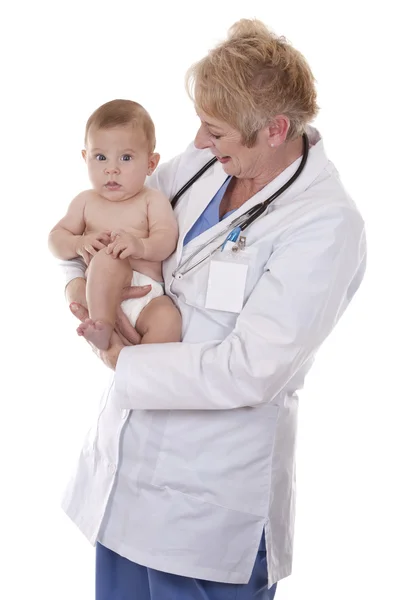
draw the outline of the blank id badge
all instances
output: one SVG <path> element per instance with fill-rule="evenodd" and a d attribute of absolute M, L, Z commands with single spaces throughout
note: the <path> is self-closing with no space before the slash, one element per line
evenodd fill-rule
<path fill-rule="evenodd" d="M 208 283 L 205 308 L 235 313 L 239 313 L 243 306 L 248 270 L 252 257 L 256 253 L 252 248 L 246 247 L 244 238 L 241 238 L 241 242 L 237 243 L 230 241 L 227 242 L 223 250 L 216 254 L 210 263 Z"/>

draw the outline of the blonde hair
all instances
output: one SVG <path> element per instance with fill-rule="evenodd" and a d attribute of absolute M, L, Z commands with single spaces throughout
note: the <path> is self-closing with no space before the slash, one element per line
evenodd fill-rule
<path fill-rule="evenodd" d="M 156 143 L 154 124 L 148 112 L 139 104 L 130 100 L 117 99 L 106 103 L 97 108 L 89 118 L 86 124 L 85 133 L 85 144 L 86 144 L 89 131 L 91 128 L 102 129 L 107 129 L 118 126 L 130 125 L 141 129 L 146 138 L 150 152 L 154 151 Z"/>
<path fill-rule="evenodd" d="M 315 81 L 309 66 L 301 53 L 295 49 L 282 37 L 275 36 L 260 20 L 241 19 L 230 28 L 228 38 L 212 50 L 201 60 L 190 67 L 186 75 L 186 84 L 187 92 L 198 108 L 207 114 L 228 123 L 242 134 L 243 144 L 252 147 L 256 140 L 258 131 L 276 116 L 282 114 L 288 117 L 291 122 L 286 139 L 291 140 L 302 134 L 306 125 L 317 115 Z"/>

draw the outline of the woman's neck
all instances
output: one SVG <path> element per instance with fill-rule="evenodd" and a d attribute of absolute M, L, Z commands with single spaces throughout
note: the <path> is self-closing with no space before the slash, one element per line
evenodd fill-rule
<path fill-rule="evenodd" d="M 303 140 L 300 138 L 281 146 L 278 150 L 274 150 L 270 160 L 266 157 L 265 169 L 255 168 L 261 172 L 257 176 L 241 178 L 233 177 L 226 191 L 220 204 L 219 212 L 221 218 L 229 211 L 237 209 L 272 181 L 289 166 L 303 154 Z"/>
<path fill-rule="evenodd" d="M 266 158 L 265 163 L 257 176 L 242 178 L 237 178 L 234 189 L 244 190 L 252 196 L 263 189 L 266 185 L 272 181 L 294 162 L 303 154 L 303 139 L 301 137 L 297 139 L 282 145 L 277 149 L 273 149 L 270 159 Z"/>

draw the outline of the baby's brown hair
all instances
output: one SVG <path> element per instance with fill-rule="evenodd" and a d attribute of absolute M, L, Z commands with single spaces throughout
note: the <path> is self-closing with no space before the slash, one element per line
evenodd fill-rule
<path fill-rule="evenodd" d="M 148 112 L 138 103 L 130 100 L 116 99 L 103 104 L 92 113 L 87 122 L 85 130 L 85 144 L 86 144 L 89 131 L 92 127 L 99 129 L 108 129 L 114 127 L 126 125 L 141 128 L 146 138 L 150 152 L 154 151 L 156 143 L 154 124 Z"/>

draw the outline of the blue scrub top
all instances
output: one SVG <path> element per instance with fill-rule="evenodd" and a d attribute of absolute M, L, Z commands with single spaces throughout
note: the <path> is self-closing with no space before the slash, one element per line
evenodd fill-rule
<path fill-rule="evenodd" d="M 207 230 L 220 222 L 219 211 L 220 204 L 226 190 L 231 180 L 231 176 L 228 176 L 227 178 L 200 216 L 191 228 L 184 239 L 184 246 L 193 239 Z M 234 212 L 235 209 L 226 213 L 221 220 L 222 220 Z"/>

